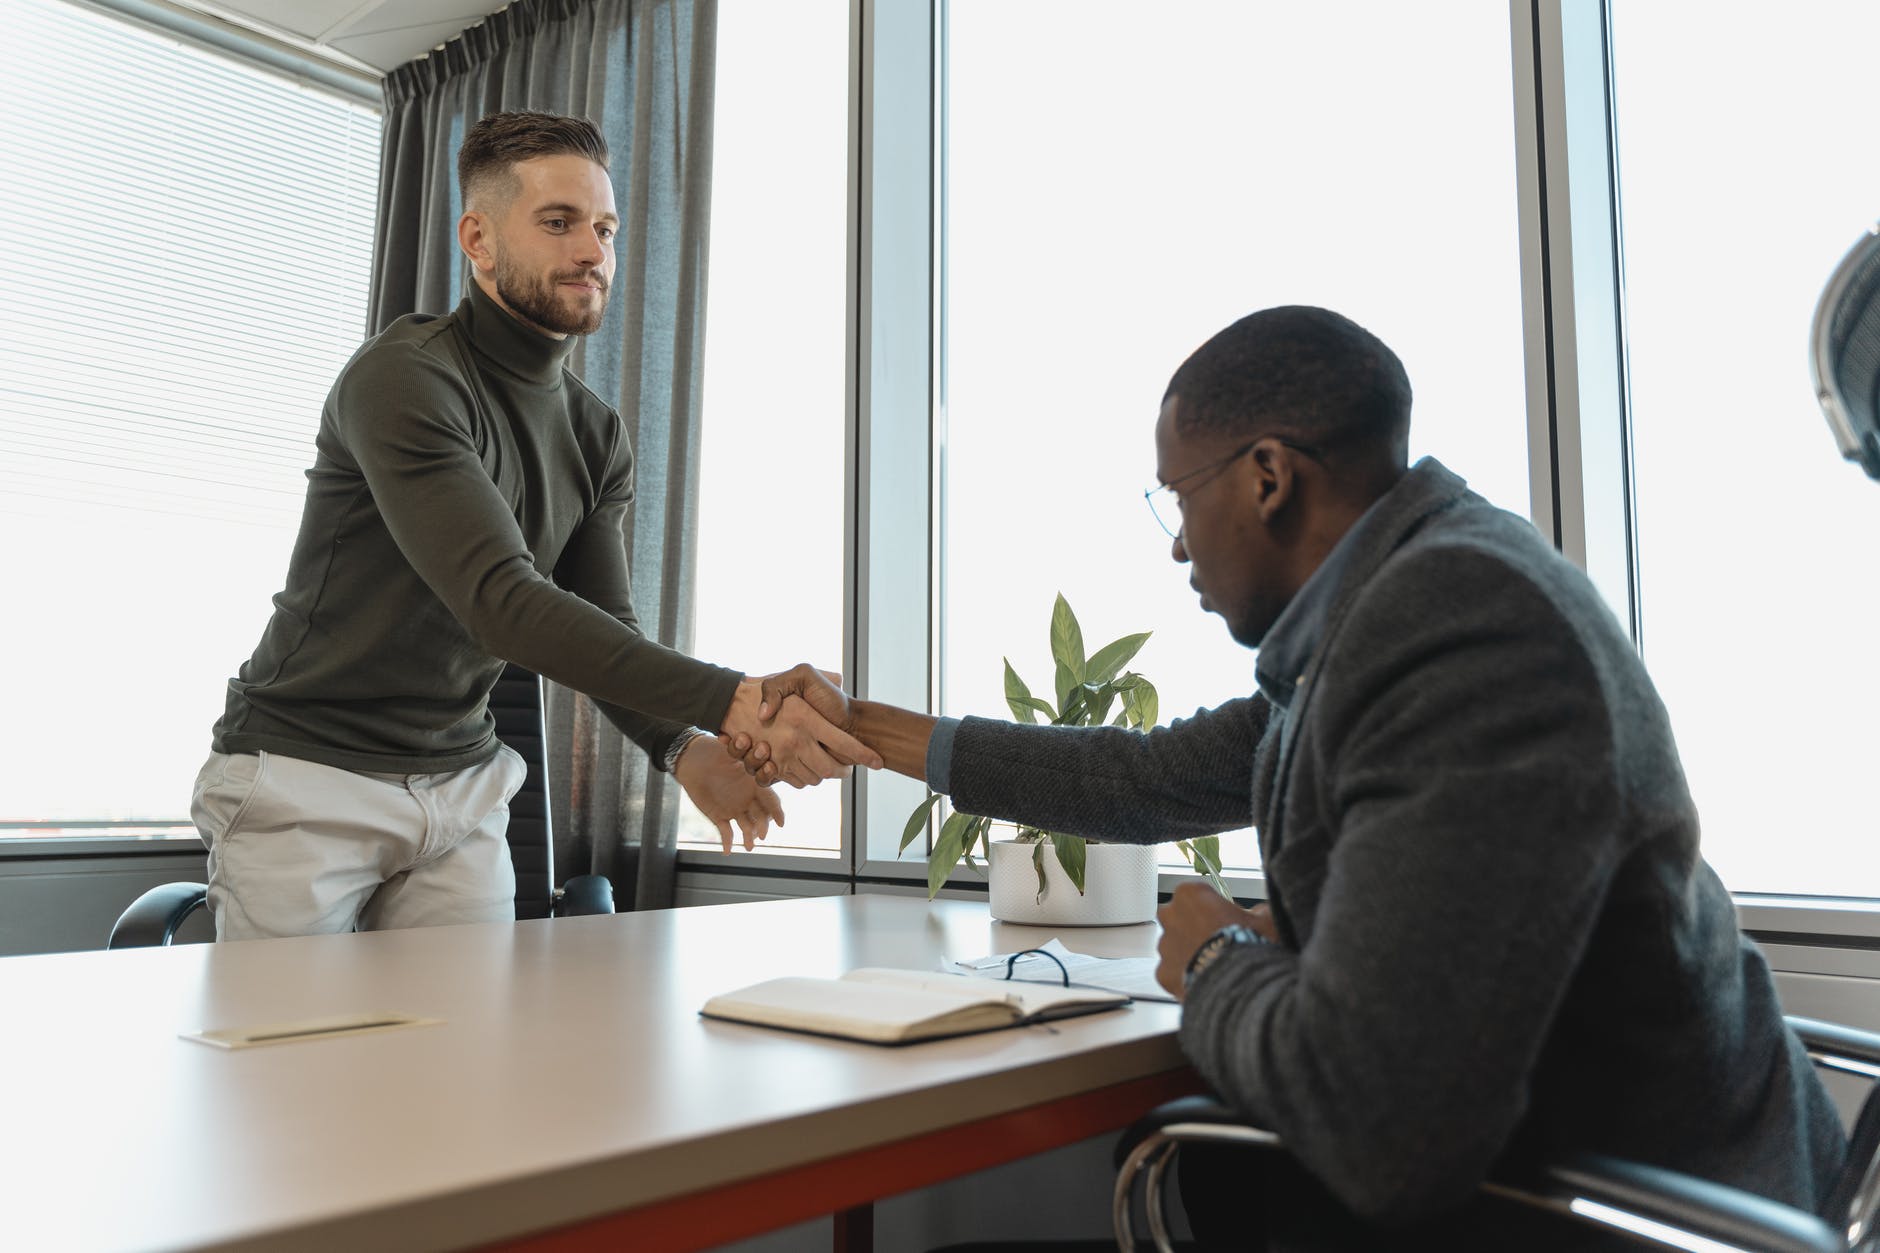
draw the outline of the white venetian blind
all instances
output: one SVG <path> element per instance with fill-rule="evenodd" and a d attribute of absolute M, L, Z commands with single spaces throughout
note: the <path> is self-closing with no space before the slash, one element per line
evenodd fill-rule
<path fill-rule="evenodd" d="M 368 108 L 59 0 L 7 0 L 8 68 L 0 78 L 0 167 L 8 171 L 0 208 L 0 555 L 0 644 L 11 679 L 0 731 L 0 824 L 181 820 L 226 680 L 251 650 L 286 567 L 321 405 L 335 373 L 362 339 L 374 224 L 380 119 Z"/>

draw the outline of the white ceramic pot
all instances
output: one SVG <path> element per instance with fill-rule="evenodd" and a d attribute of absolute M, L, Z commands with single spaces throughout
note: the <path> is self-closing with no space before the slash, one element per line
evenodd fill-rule
<path fill-rule="evenodd" d="M 1040 899 L 1033 859 L 1034 845 L 996 839 L 989 844 L 989 892 L 992 918 L 1009 923 L 1056 926 L 1098 926 L 1133 925 L 1155 920 L 1158 878 L 1156 847 L 1152 845 L 1086 844 L 1085 893 L 1079 894 L 1059 863 L 1055 852 L 1047 843 L 1043 859 L 1048 889 Z"/>

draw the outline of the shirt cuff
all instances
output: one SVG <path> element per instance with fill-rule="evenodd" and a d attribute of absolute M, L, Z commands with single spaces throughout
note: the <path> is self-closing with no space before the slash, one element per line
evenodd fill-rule
<path fill-rule="evenodd" d="M 950 793 L 950 773 L 954 738 L 959 728 L 961 719 L 951 717 L 942 717 L 937 720 L 930 739 L 926 758 L 925 771 L 928 785 L 935 792 Z"/>

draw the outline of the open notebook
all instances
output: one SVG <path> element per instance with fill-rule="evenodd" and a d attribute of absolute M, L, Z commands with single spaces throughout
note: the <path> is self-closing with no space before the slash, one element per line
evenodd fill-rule
<path fill-rule="evenodd" d="M 881 968 L 859 968 L 837 979 L 794 977 L 774 979 L 711 998 L 700 1011 L 704 1016 L 882 1044 L 896 1044 L 989 1031 L 1106 1010 L 1128 1004 L 1129 996 L 1105 991 Z"/>

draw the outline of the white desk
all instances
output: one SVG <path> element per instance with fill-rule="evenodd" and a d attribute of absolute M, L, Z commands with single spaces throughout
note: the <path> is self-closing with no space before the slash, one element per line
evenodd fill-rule
<path fill-rule="evenodd" d="M 984 904 L 873 896 L 810 899 L 626 915 L 229 944 L 0 959 L 0 1248 L 28 1250 L 344 1250 L 698 1248 L 870 1203 L 875 1199 L 1118 1128 L 1158 1101 L 1196 1088 L 1174 1041 L 1178 1007 L 1152 1003 L 1060 1023 L 890 1050 L 700 1019 L 695 1010 L 709 994 L 785 973 L 836 975 L 861 964 L 931 968 L 939 957 L 1029 948 L 1052 933 L 991 923 Z M 443 1024 L 231 1052 L 183 1040 L 178 1033 L 377 1011 L 442 1018 Z M 1154 926 L 1061 933 L 1071 948 L 1117 956 L 1153 952 Z"/>

